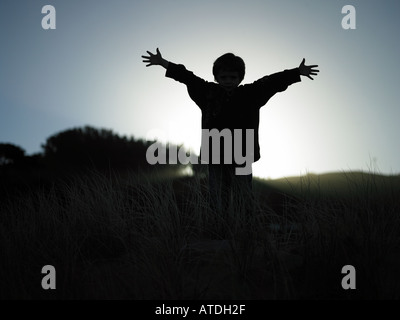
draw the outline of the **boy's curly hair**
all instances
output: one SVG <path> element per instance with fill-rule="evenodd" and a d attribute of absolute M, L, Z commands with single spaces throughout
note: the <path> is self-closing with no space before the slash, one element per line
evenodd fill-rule
<path fill-rule="evenodd" d="M 245 64 L 242 58 L 241 58 L 237 56 L 232 53 L 227 53 L 223 55 L 216 59 L 213 65 L 213 74 L 215 79 L 217 75 L 220 71 L 229 71 L 238 72 L 240 80 L 241 82 L 244 78 L 245 72 Z"/>

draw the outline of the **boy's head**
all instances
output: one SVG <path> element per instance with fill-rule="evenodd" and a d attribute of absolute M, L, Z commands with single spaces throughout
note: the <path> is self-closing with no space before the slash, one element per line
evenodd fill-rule
<path fill-rule="evenodd" d="M 238 86 L 244 77 L 245 71 L 245 64 L 243 60 L 239 57 L 231 53 L 226 53 L 215 60 L 213 67 L 213 74 L 216 82 L 224 87 L 229 90 L 233 89 Z"/>

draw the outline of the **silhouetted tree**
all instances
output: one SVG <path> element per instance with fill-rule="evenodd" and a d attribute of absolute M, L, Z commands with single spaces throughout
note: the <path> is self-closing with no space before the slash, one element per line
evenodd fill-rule
<path fill-rule="evenodd" d="M 76 168 L 89 168 L 106 169 L 111 168 L 115 169 L 134 168 L 149 169 L 153 167 L 147 163 L 146 156 L 146 152 L 148 148 L 153 142 L 141 140 L 135 140 L 133 137 L 129 138 L 115 134 L 112 130 L 104 129 L 98 129 L 88 126 L 84 126 L 86 127 L 70 129 L 59 133 L 48 138 L 45 144 L 41 145 L 44 151 L 45 160 L 52 165 L 58 165 Z"/>
<path fill-rule="evenodd" d="M 20 164 L 24 160 L 25 154 L 25 153 L 24 149 L 23 149 L 18 146 L 12 144 L 6 143 L 1 143 L 0 146 L 0 166 L 11 165 L 16 164 L 14 165 Z"/>
<path fill-rule="evenodd" d="M 143 143 L 114 134 L 111 130 L 103 129 L 98 129 L 87 126 L 85 127 L 66 130 L 50 137 L 42 147 L 44 150 L 44 155 L 46 160 L 53 164 L 76 167 L 87 167 L 89 166 L 97 168 L 118 167 L 135 167 L 142 163 L 142 151 L 145 147 Z"/>

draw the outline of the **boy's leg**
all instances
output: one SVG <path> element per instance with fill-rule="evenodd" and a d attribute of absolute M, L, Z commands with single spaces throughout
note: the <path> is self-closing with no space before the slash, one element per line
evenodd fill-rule
<path fill-rule="evenodd" d="M 233 182 L 235 169 L 233 165 L 222 165 L 222 169 L 221 190 L 221 197 L 222 213 L 225 217 L 226 219 L 231 202 L 232 184 Z"/>
<path fill-rule="evenodd" d="M 230 165 L 212 164 L 208 165 L 209 175 L 209 181 L 210 203 L 212 209 L 221 214 L 224 214 L 228 210 L 231 198 L 231 193 L 232 183 L 234 172 L 234 167 Z"/>
<path fill-rule="evenodd" d="M 229 235 L 231 231 L 232 220 L 228 213 L 229 208 L 231 201 L 232 173 L 234 172 L 234 168 L 232 168 L 228 165 L 220 165 L 209 165 L 209 179 L 210 201 L 210 206 L 216 220 L 214 221 L 220 237 L 224 237 Z"/>
<path fill-rule="evenodd" d="M 211 164 L 208 165 L 209 187 L 209 194 L 210 208 L 212 209 L 213 213 L 220 213 L 221 211 L 221 187 L 222 173 L 221 169 L 219 165 Z"/>
<path fill-rule="evenodd" d="M 234 181 L 233 186 L 233 194 L 234 200 L 237 206 L 240 206 L 241 209 L 246 211 L 249 215 L 253 211 L 254 201 L 252 182 L 252 174 L 247 175 L 238 175 L 234 176 L 233 181 Z"/>
<path fill-rule="evenodd" d="M 256 237 L 254 228 L 255 224 L 254 218 L 254 198 L 252 184 L 252 174 L 247 175 L 240 175 L 235 177 L 234 189 L 233 195 L 239 220 L 238 222 L 235 236 L 238 253 L 239 263 L 241 270 L 245 272 L 249 268 L 253 258 L 255 247 L 255 241 Z"/>

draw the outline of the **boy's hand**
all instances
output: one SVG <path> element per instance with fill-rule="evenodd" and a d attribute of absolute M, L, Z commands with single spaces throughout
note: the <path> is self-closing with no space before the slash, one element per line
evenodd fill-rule
<path fill-rule="evenodd" d="M 308 66 L 305 65 L 305 61 L 304 57 L 299 67 L 300 75 L 306 76 L 312 80 L 315 80 L 310 76 L 313 75 L 318 75 L 316 74 L 320 71 L 313 68 L 318 67 L 318 65 L 314 65 Z"/>
<path fill-rule="evenodd" d="M 160 65 L 166 68 L 167 68 L 169 62 L 164 59 L 163 58 L 158 48 L 156 50 L 156 54 L 154 54 L 148 51 L 146 52 L 150 55 L 148 56 L 142 56 L 143 60 L 144 63 L 148 63 L 146 66 L 146 67 L 154 65 Z"/>

